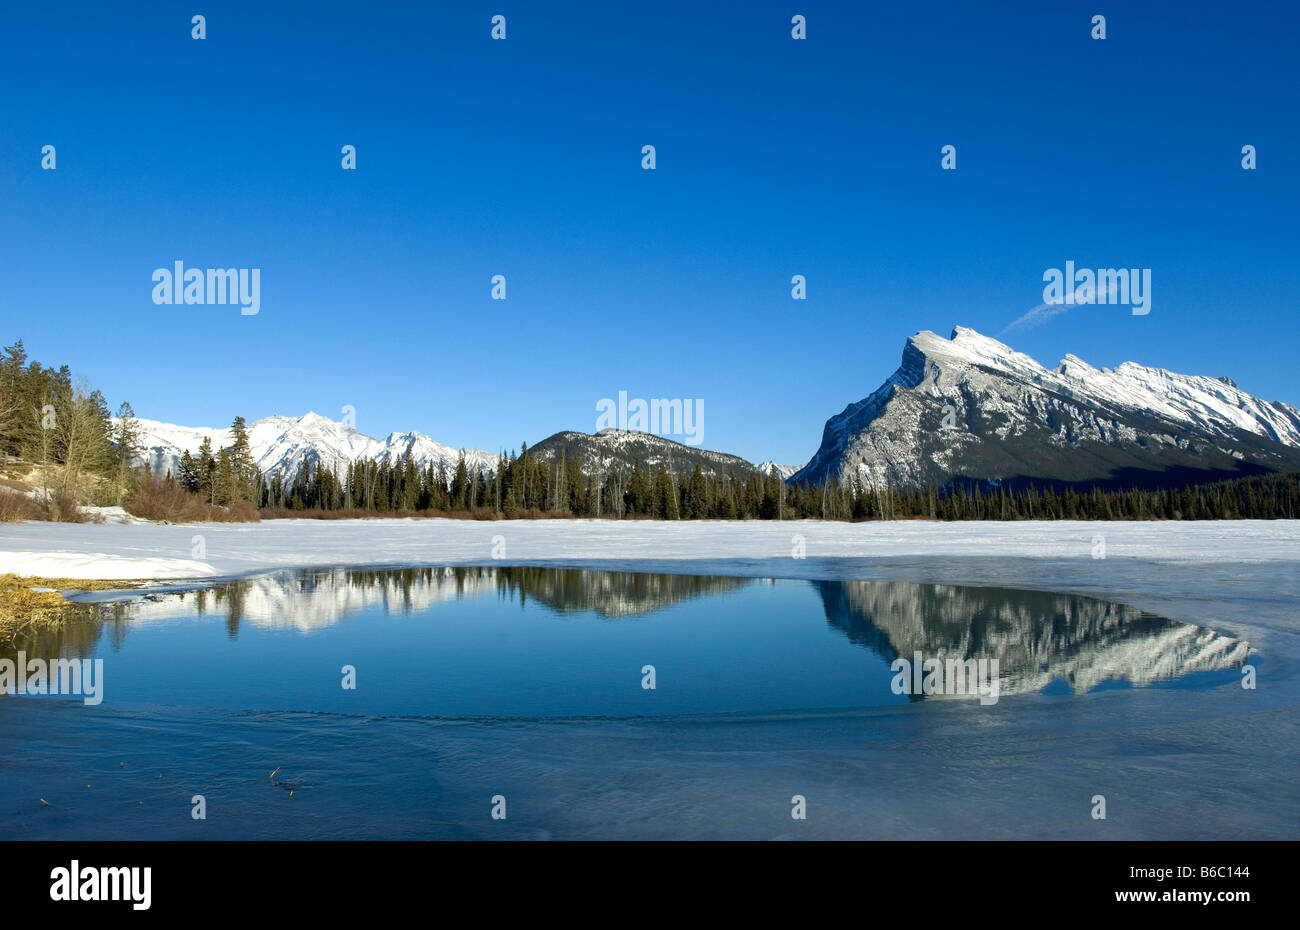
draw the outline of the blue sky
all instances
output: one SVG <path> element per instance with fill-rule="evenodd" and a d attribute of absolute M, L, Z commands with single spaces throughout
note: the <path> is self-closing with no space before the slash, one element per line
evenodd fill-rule
<path fill-rule="evenodd" d="M 486 4 L 176 3 L 21 5 L 8 9 L 0 36 L 0 340 L 23 338 L 35 359 L 72 365 L 115 404 L 130 399 L 139 415 L 194 426 L 355 406 L 357 428 L 374 435 L 415 428 L 453 445 L 512 449 L 561 429 L 593 430 L 602 397 L 703 398 L 705 447 L 798 464 L 815 452 L 826 418 L 869 393 L 896 367 L 907 335 L 966 324 L 992 336 L 1042 301 L 1043 271 L 1066 264 L 1152 268 L 1152 312 L 1134 317 L 1125 306 L 1085 306 L 1001 338 L 1050 366 L 1070 351 L 1099 366 L 1132 360 L 1186 372 L 1230 376 L 1252 393 L 1298 404 L 1300 117 L 1296 3 L 803 3 L 491 3 Z M 189 267 L 261 268 L 261 313 L 244 317 L 232 306 L 155 306 L 151 273 L 179 259 Z M 807 16 L 808 40 L 790 39 L 791 14 Z M 490 300 L 492 275 L 506 274 L 508 300 Z M 808 300 L 790 299 L 791 275 L 807 276 Z M 340 169 L 342 145 L 357 146 L 358 171 Z M 493 13 L 507 16 L 507 40 L 488 37 Z M 940 170 L 942 145 L 957 146 L 957 171 Z M 1092 41 L 1090 18 L 1106 14 L 1108 39 Z M 207 39 L 190 39 L 194 12 L 207 15 Z M 56 145 L 57 170 L 41 170 L 41 146 Z M 641 170 L 642 145 L 657 146 L 657 170 Z M 1244 144 L 1257 146 L 1258 170 L 1241 170 Z"/>

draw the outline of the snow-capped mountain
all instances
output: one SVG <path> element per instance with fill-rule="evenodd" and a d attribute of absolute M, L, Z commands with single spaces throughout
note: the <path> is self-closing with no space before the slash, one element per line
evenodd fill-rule
<path fill-rule="evenodd" d="M 394 432 L 382 440 L 364 434 L 346 424 L 310 412 L 302 417 L 269 417 L 250 424 L 247 429 L 254 457 L 265 478 L 277 474 L 290 479 L 308 462 L 340 470 L 358 459 L 398 461 L 409 451 L 418 467 L 442 465 L 451 473 L 463 454 L 467 467 L 485 472 L 497 468 L 497 455 L 481 450 L 449 447 L 419 432 Z M 552 435 L 529 449 L 534 456 L 578 459 L 585 469 L 597 472 L 630 471 L 635 463 L 651 468 L 661 464 L 676 474 L 689 474 L 697 464 L 705 475 L 750 475 L 757 467 L 737 456 L 695 448 L 650 433 L 606 428 L 595 434 L 566 431 Z M 180 426 L 139 418 L 141 462 L 147 462 L 156 473 L 177 472 L 183 452 L 196 453 L 204 438 L 210 439 L 213 452 L 233 442 L 229 429 Z M 797 468 L 764 463 L 764 472 L 773 467 L 781 478 L 788 478 Z"/>
<path fill-rule="evenodd" d="M 364 434 L 349 425 L 311 412 L 299 418 L 273 416 L 254 422 L 247 427 L 253 457 L 266 478 L 276 474 L 291 479 L 306 462 L 341 470 L 350 462 L 361 459 L 397 461 L 409 451 L 419 468 L 431 463 L 453 470 L 462 454 L 468 467 L 483 470 L 496 465 L 496 455 L 481 450 L 452 448 L 418 432 L 391 433 L 384 441 Z M 141 458 L 157 473 L 177 473 L 182 452 L 196 453 L 204 438 L 209 438 L 214 452 L 232 441 L 229 429 L 178 426 L 145 419 L 139 419 Z"/>
<path fill-rule="evenodd" d="M 799 471 L 804 466 L 796 465 L 781 465 L 771 460 L 766 460 L 758 465 L 759 471 L 765 475 L 774 475 L 783 481 L 787 480 Z"/>
<path fill-rule="evenodd" d="M 1239 389 L 1230 379 L 1183 375 L 1126 361 L 1114 369 L 1096 368 L 1070 354 L 1052 369 L 972 329 L 957 327 L 948 340 L 926 330 L 908 338 L 899 368 L 875 392 L 827 421 L 818 453 L 791 480 L 812 483 L 855 475 L 870 484 L 916 487 L 966 480 L 1016 484 L 1030 480 L 1114 486 L 1180 484 L 1267 471 L 1300 468 L 1300 410 L 1287 404 L 1263 401 Z"/>
<path fill-rule="evenodd" d="M 818 453 L 802 468 L 766 461 L 757 466 L 739 457 L 689 446 L 649 433 L 609 428 L 595 434 L 559 431 L 529 449 L 534 455 L 577 460 L 588 474 L 629 470 L 636 464 L 688 475 L 698 466 L 705 475 L 747 478 L 757 471 L 795 482 L 816 484 L 854 476 L 868 484 L 910 488 L 953 483 L 1095 485 L 1114 487 L 1180 485 L 1277 470 L 1300 470 L 1300 410 L 1285 403 L 1264 401 L 1239 389 L 1230 379 L 1184 375 L 1131 362 L 1099 369 L 1070 354 L 1052 369 L 974 330 L 958 327 L 948 339 L 924 330 L 907 339 L 900 367 L 873 393 L 827 421 Z M 496 453 L 446 446 L 419 432 L 396 432 L 379 440 L 348 425 L 311 412 L 301 417 L 267 417 L 248 427 L 254 459 L 265 476 L 293 477 L 306 463 L 340 469 L 359 459 L 396 461 L 409 452 L 420 469 L 430 464 L 452 470 L 463 455 L 468 468 L 486 471 L 496 467 Z M 195 453 L 205 437 L 215 450 L 231 444 L 229 429 L 195 428 L 140 419 L 144 460 L 157 472 L 176 472 L 183 452 Z"/>

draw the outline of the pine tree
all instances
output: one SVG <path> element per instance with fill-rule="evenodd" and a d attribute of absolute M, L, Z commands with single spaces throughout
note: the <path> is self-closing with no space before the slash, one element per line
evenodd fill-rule
<path fill-rule="evenodd" d="M 454 509 L 462 511 L 469 509 L 468 497 L 469 489 L 469 476 L 463 454 L 459 456 L 451 488 L 452 505 Z"/>
<path fill-rule="evenodd" d="M 215 491 L 213 503 L 223 506 L 227 506 L 238 500 L 239 486 L 233 464 L 231 451 L 230 447 L 224 447 L 217 451 L 214 485 Z"/>
<path fill-rule="evenodd" d="M 216 481 L 217 464 L 212 453 L 212 444 L 209 437 L 204 436 L 200 444 L 195 469 L 197 473 L 197 492 L 209 503 L 215 503 L 217 494 Z"/>
<path fill-rule="evenodd" d="M 200 486 L 199 472 L 196 461 L 190 454 L 186 449 L 179 460 L 177 480 L 185 490 L 198 493 Z"/>
<path fill-rule="evenodd" d="M 228 449 L 228 465 L 229 473 L 226 490 L 227 502 L 232 503 L 242 501 L 256 503 L 260 493 L 261 477 L 251 451 L 251 444 L 243 417 L 235 416 L 231 428 L 232 442 Z"/>
<path fill-rule="evenodd" d="M 132 463 L 139 453 L 140 431 L 130 403 L 124 402 L 119 407 L 117 414 L 117 423 L 113 431 L 113 455 L 115 463 L 116 495 L 116 503 L 119 507 L 130 497 L 134 489 L 134 473 L 132 469 Z"/>

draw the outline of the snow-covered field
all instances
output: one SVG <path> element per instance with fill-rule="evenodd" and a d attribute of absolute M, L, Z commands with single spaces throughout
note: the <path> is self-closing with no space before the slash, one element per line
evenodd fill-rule
<path fill-rule="evenodd" d="M 981 559 L 1083 560 L 1104 574 L 1113 564 L 1133 559 L 1218 566 L 1233 563 L 1300 563 L 1300 521 L 1148 522 L 994 522 L 980 523 L 880 522 L 852 524 L 811 521 L 764 522 L 464 521 L 437 519 L 356 520 L 277 520 L 254 524 L 159 525 L 139 523 L 98 525 L 36 523 L 0 526 L 0 572 L 86 579 L 197 579 L 230 577 L 283 568 L 349 565 L 421 565 L 530 562 L 571 563 L 622 561 L 682 562 L 682 570 L 710 570 L 722 562 L 781 560 L 783 577 L 817 576 L 823 559 L 931 559 Z"/>

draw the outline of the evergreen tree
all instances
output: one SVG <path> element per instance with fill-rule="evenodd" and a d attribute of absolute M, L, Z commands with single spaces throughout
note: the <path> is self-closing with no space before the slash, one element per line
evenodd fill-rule
<path fill-rule="evenodd" d="M 192 492 L 199 492 L 201 483 L 198 463 L 190 454 L 188 450 L 184 450 L 178 464 L 178 481 L 185 490 Z"/>
<path fill-rule="evenodd" d="M 199 446 L 195 470 L 197 474 L 197 491 L 208 503 L 216 503 L 217 491 L 217 464 L 212 452 L 212 444 L 209 437 L 204 436 Z"/>
<path fill-rule="evenodd" d="M 469 478 L 466 464 L 462 454 L 458 459 L 454 477 L 451 484 L 451 496 L 453 509 L 463 511 L 469 509 Z"/>
<path fill-rule="evenodd" d="M 117 414 L 117 423 L 113 431 L 113 455 L 115 467 L 116 493 L 116 503 L 119 507 L 133 494 L 135 485 L 135 474 L 131 465 L 139 453 L 140 434 L 138 422 L 135 418 L 131 405 L 124 401 L 119 407 Z"/>
<path fill-rule="evenodd" d="M 251 444 L 243 417 L 236 416 L 232 422 L 231 431 L 232 441 L 227 454 L 229 472 L 226 490 L 227 503 L 243 502 L 256 502 L 260 493 L 261 477 L 251 451 Z"/>

